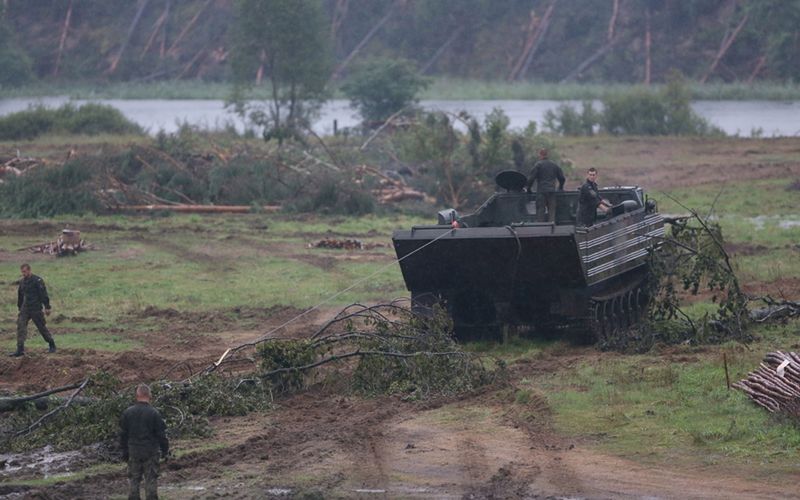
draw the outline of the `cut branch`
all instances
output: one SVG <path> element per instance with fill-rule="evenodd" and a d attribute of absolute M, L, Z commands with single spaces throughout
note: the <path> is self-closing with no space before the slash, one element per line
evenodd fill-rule
<path fill-rule="evenodd" d="M 90 382 L 89 378 L 85 379 L 71 395 L 62 405 L 47 413 L 41 417 L 25 429 L 16 432 L 12 435 L 15 437 L 26 435 L 40 426 L 48 419 L 69 407 L 75 398 L 86 386 Z"/>
<path fill-rule="evenodd" d="M 69 390 L 75 389 L 81 386 L 81 382 L 55 388 L 50 390 L 27 396 L 23 396 L 14 398 L 0 398 L 0 411 L 10 411 L 15 409 L 27 402 L 32 401 L 49 396 L 50 395 Z"/>

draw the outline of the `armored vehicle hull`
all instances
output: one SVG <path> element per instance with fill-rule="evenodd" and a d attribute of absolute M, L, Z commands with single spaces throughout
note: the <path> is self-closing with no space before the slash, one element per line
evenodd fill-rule
<path fill-rule="evenodd" d="M 642 190 L 636 186 L 601 189 L 601 195 L 615 204 L 612 212 L 590 227 L 575 226 L 578 192 L 559 192 L 555 223 L 535 222 L 535 194 L 513 191 L 495 194 L 474 214 L 460 217 L 453 211 L 441 211 L 439 224 L 394 231 L 393 241 L 406 285 L 410 291 L 414 308 L 423 313 L 435 304 L 443 306 L 452 317 L 459 337 L 467 337 L 504 325 L 523 325 L 545 329 L 574 327 L 602 337 L 611 329 L 637 321 L 648 300 L 645 282 L 648 269 L 648 255 L 664 234 L 663 221 L 652 202 L 646 202 Z"/>

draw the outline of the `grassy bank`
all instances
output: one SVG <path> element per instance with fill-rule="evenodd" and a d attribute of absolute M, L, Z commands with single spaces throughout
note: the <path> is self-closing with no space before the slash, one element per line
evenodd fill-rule
<path fill-rule="evenodd" d="M 182 81 L 94 83 L 66 83 L 60 84 L 38 83 L 15 89 L 9 88 L 0 89 L 0 98 L 17 98 L 55 96 L 67 96 L 77 99 L 226 99 L 231 95 L 231 85 L 226 82 Z M 566 100 L 601 99 L 610 93 L 630 91 L 638 86 L 619 84 L 552 83 L 546 82 L 512 82 L 443 78 L 437 78 L 420 97 L 424 99 L 453 100 Z M 690 84 L 692 99 L 700 100 L 800 100 L 800 84 L 760 83 L 750 85 L 740 83 L 726 84 Z M 254 99 L 269 99 L 271 94 L 267 85 L 252 90 Z M 343 94 L 336 89 L 331 97 L 343 99 Z"/>

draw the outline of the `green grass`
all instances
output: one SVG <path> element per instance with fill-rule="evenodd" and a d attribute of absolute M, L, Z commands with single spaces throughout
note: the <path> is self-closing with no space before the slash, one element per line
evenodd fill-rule
<path fill-rule="evenodd" d="M 15 89 L 8 88 L 0 89 L 0 98 L 16 98 L 63 95 L 78 99 L 224 99 L 231 97 L 232 84 L 221 82 L 204 82 L 196 80 L 143 83 L 120 82 L 114 83 L 75 83 L 56 85 L 48 83 L 38 83 Z M 523 99 L 568 100 L 599 99 L 612 92 L 626 92 L 637 86 L 626 84 L 592 84 L 578 83 L 516 82 L 492 81 L 439 77 L 434 80 L 432 85 L 420 96 L 424 99 L 457 100 Z M 738 83 L 728 84 L 717 83 L 701 85 L 692 83 L 691 90 L 693 99 L 716 100 L 800 100 L 800 85 L 764 82 L 752 85 Z M 271 95 L 267 85 L 252 90 L 253 99 L 269 99 Z M 333 98 L 345 98 L 337 89 L 332 92 Z"/>
<path fill-rule="evenodd" d="M 128 313 L 142 310 L 149 306 L 190 311 L 230 309 L 238 306 L 269 307 L 278 304 L 305 308 L 318 304 L 355 283 L 353 289 L 328 302 L 327 306 L 342 306 L 357 301 L 381 300 L 407 295 L 391 246 L 391 230 L 417 223 L 417 219 L 402 217 L 398 219 L 367 217 L 359 219 L 316 218 L 262 215 L 249 215 L 240 217 L 215 217 L 179 216 L 163 218 L 111 217 L 59 218 L 54 223 L 55 228 L 68 223 L 73 227 L 84 228 L 83 237 L 97 248 L 73 258 L 34 258 L 32 264 L 34 273 L 44 278 L 47 284 L 55 314 L 93 318 L 109 324 Z M 56 232 L 48 227 L 39 234 L 26 231 L 17 235 L 15 227 L 25 227 L 26 221 L 1 225 L 0 248 L 7 251 L 53 239 Z M 382 248 L 357 252 L 308 248 L 308 244 L 331 235 L 387 244 Z M 0 290 L 0 328 L 13 333 L 16 311 L 16 286 L 3 286 Z M 0 261 L 0 276 L 9 284 L 19 277 L 18 265 L 30 257 L 21 251 L 17 259 Z"/>
<path fill-rule="evenodd" d="M 705 216 L 713 208 L 715 214 L 724 216 L 735 215 L 750 217 L 769 215 L 778 215 L 797 214 L 797 205 L 798 191 L 788 188 L 793 180 L 789 177 L 785 179 L 767 179 L 741 182 L 723 182 L 719 184 L 707 184 L 691 188 L 674 190 L 664 193 L 654 192 L 649 194 L 658 199 L 660 211 L 666 213 L 686 213 L 686 209 L 680 205 L 691 208 Z"/>
<path fill-rule="evenodd" d="M 758 366 L 762 353 L 778 348 L 787 349 L 796 339 L 798 326 L 796 322 L 786 326 L 760 331 L 764 339 L 749 350 L 735 344 L 702 349 L 687 347 L 669 357 L 643 356 L 608 357 L 585 363 L 566 373 L 557 373 L 530 383 L 531 387 L 545 393 L 554 411 L 556 428 L 561 432 L 582 438 L 602 449 L 621 456 L 649 462 L 765 464 L 783 462 L 786 468 L 796 467 L 800 461 L 800 426 L 777 419 L 753 404 L 740 391 L 727 389 L 721 353 L 726 352 L 732 382 Z"/>
<path fill-rule="evenodd" d="M 142 344 L 137 341 L 112 334 L 97 332 L 65 332 L 59 329 L 60 325 L 49 324 L 48 328 L 55 332 L 54 338 L 58 348 L 75 349 L 89 349 L 101 351 L 120 352 L 139 348 Z M 29 325 L 26 343 L 26 351 L 35 352 L 40 349 L 43 353 L 47 347 L 46 343 L 42 340 L 35 326 L 31 321 Z M 10 350 L 16 347 L 15 337 L 1 341 L 2 349 Z"/>

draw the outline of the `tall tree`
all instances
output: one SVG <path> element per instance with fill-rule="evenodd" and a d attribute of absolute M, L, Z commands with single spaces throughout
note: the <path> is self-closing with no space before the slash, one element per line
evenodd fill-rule
<path fill-rule="evenodd" d="M 320 0 L 238 0 L 236 4 L 236 18 L 232 56 L 232 64 L 235 81 L 233 101 L 241 114 L 247 114 L 254 123 L 264 127 L 265 139 L 275 138 L 281 141 L 288 137 L 299 137 L 302 130 L 309 125 L 310 117 L 325 100 L 325 92 L 331 65 L 328 28 Z M 266 105 L 254 108 L 246 104 L 247 89 L 252 86 L 260 70 L 265 74 L 271 87 L 271 99 Z"/>

